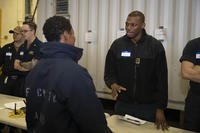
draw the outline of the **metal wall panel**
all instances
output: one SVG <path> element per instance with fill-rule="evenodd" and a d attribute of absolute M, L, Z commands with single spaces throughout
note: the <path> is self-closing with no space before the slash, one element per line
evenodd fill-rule
<path fill-rule="evenodd" d="M 188 86 L 187 81 L 181 79 L 180 74 L 180 66 L 179 59 L 182 53 L 183 48 L 188 41 L 189 40 L 194 38 L 200 36 L 200 0 L 69 0 L 69 12 L 71 21 L 74 28 L 75 33 L 76 37 L 76 45 L 84 49 L 84 53 L 82 58 L 79 63 L 86 67 L 94 80 L 98 94 L 101 97 L 111 99 L 111 96 L 109 95 L 110 91 L 105 85 L 103 80 L 104 70 L 105 57 L 109 48 L 111 44 L 117 37 L 120 32 L 124 27 L 126 18 L 129 12 L 133 10 L 141 10 L 145 14 L 146 18 L 146 29 L 148 33 L 154 36 L 155 30 L 160 26 L 164 26 L 166 33 L 166 39 L 163 43 L 166 50 L 167 59 L 168 63 L 169 75 L 169 107 L 171 108 L 183 110 L 184 100 L 187 92 Z M 92 32 L 94 40 L 91 42 L 87 42 L 85 36 L 88 32 L 88 30 Z"/>

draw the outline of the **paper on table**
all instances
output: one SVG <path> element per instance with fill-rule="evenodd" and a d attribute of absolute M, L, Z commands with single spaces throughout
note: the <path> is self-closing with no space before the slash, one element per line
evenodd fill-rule
<path fill-rule="evenodd" d="M 7 103 L 4 104 L 5 107 L 11 109 L 15 109 L 15 103 L 16 103 L 16 109 L 21 109 L 19 108 L 25 107 L 25 103 L 22 101 L 17 101 L 17 102 L 13 102 Z"/>
<path fill-rule="evenodd" d="M 146 122 L 146 121 L 132 116 L 126 114 L 125 116 L 119 116 L 119 119 L 121 119 L 125 121 L 139 125 L 145 124 Z"/>

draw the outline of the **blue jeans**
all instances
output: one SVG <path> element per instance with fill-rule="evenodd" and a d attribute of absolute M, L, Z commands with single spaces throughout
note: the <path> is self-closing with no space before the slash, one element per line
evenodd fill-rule
<path fill-rule="evenodd" d="M 117 101 L 115 105 L 115 113 L 119 115 L 123 115 L 128 114 L 141 119 L 153 122 L 155 121 L 156 104 L 146 104 L 132 103 L 134 104 L 126 103 L 121 101 Z"/>

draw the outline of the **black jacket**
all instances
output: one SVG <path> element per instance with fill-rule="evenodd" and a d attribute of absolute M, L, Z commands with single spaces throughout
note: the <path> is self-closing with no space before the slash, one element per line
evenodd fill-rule
<path fill-rule="evenodd" d="M 19 54 L 17 58 L 19 60 L 22 62 L 28 62 L 32 60 L 32 59 L 36 59 L 39 60 L 41 56 L 40 47 L 42 46 L 43 42 L 42 42 L 36 37 L 34 41 L 30 44 L 29 49 L 27 46 L 27 42 L 26 40 L 24 44 L 20 46 L 19 50 Z M 25 77 L 29 72 L 29 71 L 26 71 L 21 73 L 23 75 L 20 75 Z"/>
<path fill-rule="evenodd" d="M 27 48 L 27 42 L 26 40 L 24 44 L 20 46 L 19 50 L 20 54 L 18 58 L 20 61 L 25 62 L 31 61 L 33 58 L 38 59 L 40 59 L 41 54 L 40 50 L 40 46 L 41 47 L 43 43 L 36 37 L 34 41 L 30 44 L 29 48 Z"/>
<path fill-rule="evenodd" d="M 128 91 L 123 91 L 119 95 L 117 99 L 129 103 L 134 103 L 134 102 L 147 104 L 150 103 L 156 103 L 158 108 L 162 109 L 166 108 L 167 104 L 168 96 L 168 79 L 166 58 L 164 49 L 161 43 L 157 40 L 151 36 L 146 34 L 144 29 L 143 35 L 139 42 L 136 44 L 133 43 L 130 38 L 126 36 L 126 35 L 114 41 L 112 45 L 107 54 L 106 58 L 104 78 L 106 84 L 110 88 L 111 84 L 116 83 L 126 88 Z"/>
<path fill-rule="evenodd" d="M 0 50 L 0 67 L 2 67 L 2 74 L 0 74 L 0 93 L 3 93 L 9 95 L 19 96 L 23 96 L 24 92 L 23 94 L 22 88 L 24 81 L 23 83 L 23 79 L 22 81 L 23 76 L 20 76 L 24 73 L 15 69 L 14 68 L 14 64 L 15 58 L 16 60 L 19 54 L 19 51 L 16 50 L 14 44 L 14 42 L 7 44 L 1 49 Z"/>
<path fill-rule="evenodd" d="M 72 46 L 54 42 L 43 44 L 41 51 L 43 56 L 38 63 L 31 72 L 27 75 L 26 81 L 27 109 L 26 120 L 29 133 L 107 133 L 109 129 L 104 115 L 102 106 L 95 93 L 95 87 L 91 78 L 86 69 L 77 64 L 77 60 L 78 61 L 82 54 L 82 49 Z"/>

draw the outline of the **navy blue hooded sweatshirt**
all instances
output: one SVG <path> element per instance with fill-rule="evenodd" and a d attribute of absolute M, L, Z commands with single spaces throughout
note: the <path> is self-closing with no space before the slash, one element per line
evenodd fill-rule
<path fill-rule="evenodd" d="M 76 63 L 80 58 L 82 54 L 82 49 L 69 45 L 63 44 L 56 42 L 48 42 L 42 46 L 41 51 L 43 56 L 38 63 L 34 68 L 28 75 L 26 79 L 26 85 L 25 83 L 27 102 L 26 119 L 28 131 L 30 133 L 106 133 L 110 132 L 104 115 L 102 106 L 95 93 L 95 87 L 93 83 L 92 79 L 86 69 L 85 69 Z"/>

